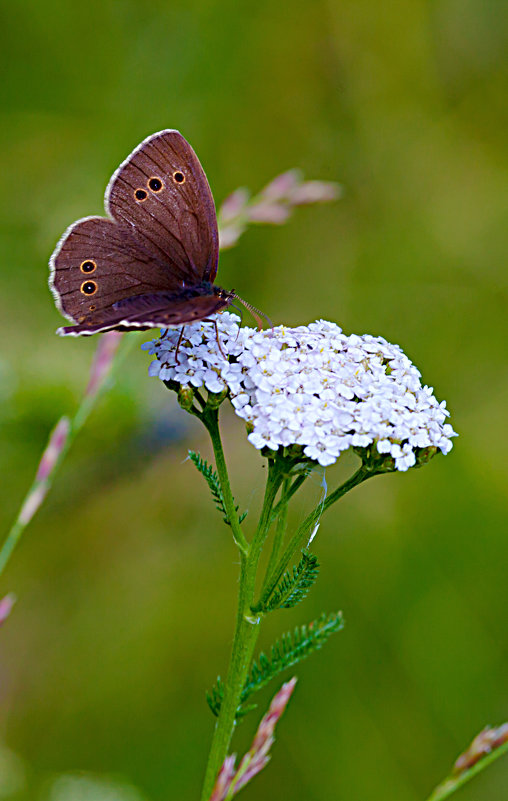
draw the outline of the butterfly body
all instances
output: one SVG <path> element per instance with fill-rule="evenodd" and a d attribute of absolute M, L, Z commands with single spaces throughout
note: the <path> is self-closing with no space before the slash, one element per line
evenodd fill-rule
<path fill-rule="evenodd" d="M 148 137 L 130 154 L 113 175 L 106 190 L 105 207 L 108 217 L 87 217 L 77 221 L 65 231 L 50 260 L 50 286 L 59 309 L 74 325 L 59 329 L 58 333 L 65 335 L 85 335 L 112 330 L 141 330 L 153 327 L 171 327 L 202 319 L 228 306 L 234 295 L 214 285 L 218 261 L 218 234 L 214 202 L 205 174 L 194 151 L 178 131 L 165 130 Z"/>

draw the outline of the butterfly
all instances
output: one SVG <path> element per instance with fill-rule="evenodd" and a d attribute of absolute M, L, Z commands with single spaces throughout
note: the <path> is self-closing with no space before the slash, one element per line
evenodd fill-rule
<path fill-rule="evenodd" d="M 216 213 L 212 194 L 204 171 L 192 147 L 178 131 L 170 129 L 155 133 L 141 142 L 113 174 L 105 193 L 105 209 L 107 217 L 91 216 L 80 219 L 67 228 L 51 256 L 49 284 L 59 311 L 75 325 L 62 327 L 56 332 L 62 335 L 87 335 L 114 330 L 123 331 L 176 327 L 206 318 L 228 306 L 236 295 L 215 285 L 219 249 Z"/>

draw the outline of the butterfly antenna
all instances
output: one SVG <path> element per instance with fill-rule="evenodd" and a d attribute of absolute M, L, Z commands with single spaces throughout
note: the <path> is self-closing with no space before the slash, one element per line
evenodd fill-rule
<path fill-rule="evenodd" d="M 274 326 L 270 318 L 258 309 L 252 305 L 245 301 L 239 296 L 234 292 L 232 296 L 237 300 L 249 311 L 256 321 L 258 326 L 258 330 L 262 330 L 263 326 L 261 320 L 261 316 L 267 322 L 273 331 Z"/>

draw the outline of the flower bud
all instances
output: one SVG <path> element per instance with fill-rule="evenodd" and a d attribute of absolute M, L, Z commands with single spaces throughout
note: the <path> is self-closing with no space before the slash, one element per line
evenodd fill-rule
<path fill-rule="evenodd" d="M 395 460 L 390 454 L 380 453 L 377 450 L 375 444 L 364 447 L 354 447 L 353 450 L 360 458 L 364 467 L 371 473 L 386 473 L 396 471 Z"/>
<path fill-rule="evenodd" d="M 284 454 L 291 459 L 305 461 L 309 461 L 308 457 L 304 456 L 304 449 L 302 445 L 296 444 L 292 444 L 284 449 Z"/>
<path fill-rule="evenodd" d="M 181 385 L 178 391 L 178 403 L 183 409 L 188 410 L 192 408 L 194 400 L 194 390 L 191 386 L 187 385 Z"/>
<path fill-rule="evenodd" d="M 440 450 L 435 446 L 427 446 L 429 447 L 417 449 L 416 454 L 416 467 L 422 466 L 428 463 Z"/>

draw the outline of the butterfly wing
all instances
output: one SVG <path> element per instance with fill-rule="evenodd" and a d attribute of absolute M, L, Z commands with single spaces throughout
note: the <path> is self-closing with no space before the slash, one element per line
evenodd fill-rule
<path fill-rule="evenodd" d="M 79 324 L 72 329 L 60 329 L 61 333 L 93 333 L 118 327 L 125 331 L 131 322 L 131 329 L 177 324 L 204 317 L 225 306 L 226 302 L 218 303 L 218 296 L 211 285 L 216 275 L 218 256 L 218 232 L 213 199 L 205 174 L 192 148 L 176 130 L 166 130 L 148 137 L 131 153 L 114 174 L 106 190 L 105 203 L 109 218 L 91 217 L 79 220 L 66 230 L 50 260 L 50 285 L 58 308 L 70 320 Z M 139 304 L 132 302 L 119 311 L 118 302 L 138 298 Z M 197 290 L 191 298 L 187 292 L 193 288 Z M 164 298 L 169 308 L 160 308 Z"/>
<path fill-rule="evenodd" d="M 89 217 L 75 222 L 63 235 L 50 260 L 50 286 L 60 310 L 70 321 L 93 324 L 104 321 L 111 315 L 116 316 L 112 307 L 118 301 L 128 297 L 161 291 L 176 291 L 181 289 L 181 280 L 143 248 L 139 242 L 131 236 L 130 229 L 109 219 L 98 217 Z"/>
<path fill-rule="evenodd" d="M 193 149 L 177 130 L 164 130 L 145 139 L 128 157 L 113 175 L 106 191 L 105 204 L 108 214 L 120 224 L 131 228 L 132 235 L 141 247 L 179 276 L 184 286 L 192 286 L 204 281 L 214 282 L 218 260 L 218 236 L 215 206 L 207 178 Z"/>
<path fill-rule="evenodd" d="M 138 296 L 125 299 L 116 303 L 101 322 L 100 318 L 93 323 L 88 321 L 81 324 L 60 328 L 57 333 L 64 335 L 86 335 L 113 330 L 127 331 L 134 330 L 143 330 L 154 327 L 166 328 L 179 326 L 203 319 L 229 305 L 229 299 L 226 293 L 213 292 L 211 287 L 207 294 L 200 294 L 184 291 L 179 294 L 157 293 Z"/>

